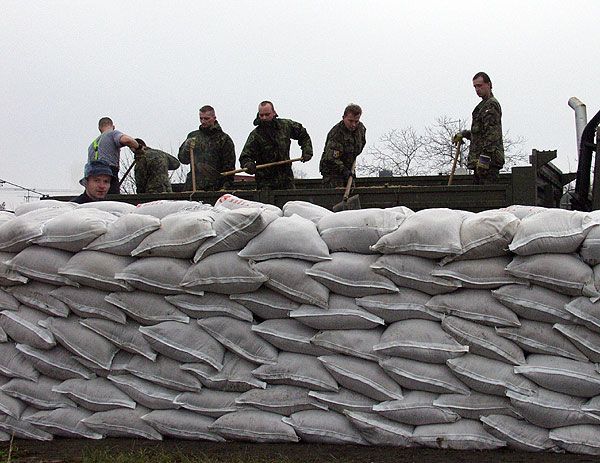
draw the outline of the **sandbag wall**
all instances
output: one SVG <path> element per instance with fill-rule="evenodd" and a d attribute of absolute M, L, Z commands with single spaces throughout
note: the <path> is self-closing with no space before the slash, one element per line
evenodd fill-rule
<path fill-rule="evenodd" d="M 99 439 L 108 436 L 275 442 L 310 442 L 476 449 L 493 449 L 506 446 L 521 450 L 600 454 L 600 302 L 600 268 L 600 229 L 597 215 L 522 206 L 478 213 L 433 208 L 415 213 L 404 207 L 333 213 L 310 203 L 290 202 L 282 209 L 228 198 L 215 207 L 184 201 L 158 202 L 138 206 L 109 202 L 82 205 L 45 201 L 0 216 L 0 439 L 19 438 L 46 440 L 59 436 Z"/>

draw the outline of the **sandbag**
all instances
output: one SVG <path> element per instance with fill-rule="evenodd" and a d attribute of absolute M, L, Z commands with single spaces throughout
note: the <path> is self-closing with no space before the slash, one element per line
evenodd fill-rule
<path fill-rule="evenodd" d="M 358 306 L 381 318 L 388 324 L 401 320 L 412 319 L 439 320 L 442 318 L 442 314 L 428 308 L 425 304 L 430 300 L 431 296 L 423 292 L 407 288 L 399 288 L 399 292 L 392 294 L 382 294 L 362 297 L 354 299 Z"/>
<path fill-rule="evenodd" d="M 179 294 L 185 292 L 189 292 L 202 295 L 203 291 L 191 289 L 184 290 L 180 284 L 190 267 L 189 260 L 167 257 L 146 257 L 135 260 L 131 263 L 121 270 L 115 272 L 114 276 L 116 280 L 125 285 L 129 288 L 133 287 L 138 289 L 164 295 Z"/>
<path fill-rule="evenodd" d="M 127 283 L 116 278 L 116 275 L 123 271 L 131 264 L 136 264 L 135 259 L 125 256 L 119 256 L 97 251 L 81 251 L 73 255 L 65 265 L 59 269 L 59 273 L 82 285 L 105 291 L 114 291 L 131 290 L 131 286 Z"/>
<path fill-rule="evenodd" d="M 345 416 L 336 412 L 319 410 L 305 410 L 293 414 L 289 417 L 285 417 L 281 420 L 286 424 L 290 424 L 303 441 L 314 443 L 368 445 L 368 443 L 352 426 Z"/>
<path fill-rule="evenodd" d="M 176 321 L 184 323 L 189 323 L 189 316 L 180 311 L 173 305 L 166 301 L 164 297 L 159 294 L 136 290 L 131 292 L 119 292 L 111 293 L 104 299 L 109 303 L 117 307 L 127 314 L 132 319 L 143 325 L 150 325 L 168 321 Z"/>
<path fill-rule="evenodd" d="M 321 206 L 305 201 L 288 201 L 282 206 L 283 216 L 290 217 L 295 214 L 311 221 L 317 225 L 319 221 L 323 217 L 334 214 L 332 211 Z"/>
<path fill-rule="evenodd" d="M 488 432 L 499 439 L 507 442 L 508 447 L 516 450 L 529 452 L 556 451 L 557 447 L 549 438 L 549 431 L 529 423 L 524 420 L 505 415 L 496 415 L 492 414 L 490 415 L 481 417 L 481 421 Z"/>
<path fill-rule="evenodd" d="M 8 269 L 36 281 L 56 285 L 64 285 L 79 286 L 74 282 L 67 277 L 59 274 L 59 269 L 67 264 L 69 260 L 73 255 L 71 252 L 50 248 L 45 248 L 41 246 L 32 245 L 18 253 L 9 261 L 5 264 Z"/>
<path fill-rule="evenodd" d="M 97 238 L 85 247 L 84 250 L 95 250 L 123 256 L 131 256 L 132 251 L 137 248 L 142 241 L 151 233 L 160 228 L 161 224 L 160 219 L 149 215 L 145 215 L 134 213 L 129 213 L 119 217 L 113 222 L 108 225 L 105 233 Z"/>
<path fill-rule="evenodd" d="M 433 448 L 439 448 L 457 450 L 491 450 L 504 447 L 506 442 L 495 437 L 486 431 L 483 426 L 479 421 L 464 419 L 456 423 L 423 425 L 415 428 L 413 434 L 413 440 L 422 445 Z"/>
<path fill-rule="evenodd" d="M 227 295 L 215 293 L 205 293 L 204 295 L 184 294 L 165 296 L 165 300 L 179 309 L 188 316 L 195 318 L 208 318 L 212 316 L 227 316 L 250 322 L 253 321 L 253 313 L 241 304 L 229 298 Z"/>
<path fill-rule="evenodd" d="M 264 443 L 287 442 L 298 442 L 298 437 L 295 432 L 293 427 L 283 422 L 280 415 L 268 412 L 257 410 L 244 410 L 225 415 L 214 422 L 209 428 L 226 439 L 230 439 Z"/>

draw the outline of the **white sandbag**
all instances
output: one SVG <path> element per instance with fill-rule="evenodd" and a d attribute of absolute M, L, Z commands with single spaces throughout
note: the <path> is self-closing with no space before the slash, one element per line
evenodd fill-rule
<path fill-rule="evenodd" d="M 312 390 L 327 391 L 338 391 L 338 385 L 334 378 L 317 358 L 309 355 L 284 352 L 280 352 L 277 363 L 273 365 L 262 365 L 251 372 L 254 376 L 270 384 L 279 385 L 281 384 L 308 388 Z"/>
<path fill-rule="evenodd" d="M 399 290 L 394 283 L 387 278 L 374 272 L 370 266 L 376 262 L 378 256 L 341 252 L 331 253 L 332 260 L 314 264 L 306 273 L 329 288 L 333 292 L 337 294 L 352 297 L 360 297 L 383 293 L 395 293 Z"/>
<path fill-rule="evenodd" d="M 459 379 L 474 390 L 486 394 L 498 395 L 504 397 L 506 390 L 515 391 L 526 395 L 531 394 L 538 389 L 536 384 L 523 376 L 515 373 L 516 370 L 523 367 L 514 367 L 506 363 L 473 354 L 466 354 L 464 356 L 448 360 L 447 365 Z"/>
<path fill-rule="evenodd" d="M 140 417 L 164 436 L 171 437 L 178 439 L 203 440 L 217 442 L 225 442 L 223 438 L 209 429 L 215 419 L 186 410 L 154 410 Z"/>
<path fill-rule="evenodd" d="M 383 328 L 373 328 L 369 329 L 335 330 L 324 330 L 314 335 L 310 341 L 313 345 L 318 346 L 329 352 L 322 353 L 318 355 L 328 355 L 332 353 L 338 353 L 377 362 L 381 359 L 381 355 L 374 351 L 373 346 L 379 343 Z"/>
<path fill-rule="evenodd" d="M 23 402 L 23 401 L 5 393 L 0 389 L 0 413 L 8 415 L 16 419 L 20 419 L 23 412 L 27 407 L 27 404 Z M 2 377 L 0 380 L 0 384 L 4 385 L 11 380 L 8 378 Z"/>
<path fill-rule="evenodd" d="M 268 225 L 263 232 L 251 240 L 239 253 L 240 257 L 257 261 L 279 258 L 293 258 L 316 262 L 330 259 L 329 251 L 326 244 L 321 238 L 314 223 L 296 215 L 291 217 L 279 217 Z"/>
<path fill-rule="evenodd" d="M 363 412 L 372 412 L 372 407 L 379 402 L 371 398 L 357 392 L 341 387 L 336 391 L 316 391 L 312 390 L 307 394 L 311 397 L 315 399 L 326 409 L 333 410 L 342 413 L 347 410 Z"/>
<path fill-rule="evenodd" d="M 495 328 L 498 335 L 513 341 L 521 347 L 525 351 L 529 353 L 555 355 L 567 358 L 586 362 L 589 359 L 575 347 L 572 343 L 553 328 L 552 324 L 528 320 L 521 320 L 521 326 L 517 328 Z"/>
<path fill-rule="evenodd" d="M 600 227 L 596 225 L 590 228 L 579 250 L 579 253 L 582 259 L 589 265 L 595 265 L 600 264 Z M 592 211 L 589 215 L 594 222 L 600 222 L 600 214 L 596 211 Z"/>
<path fill-rule="evenodd" d="M 600 421 L 600 396 L 596 396 L 591 398 L 586 402 L 582 405 L 581 410 L 591 413 L 596 421 Z M 593 424 L 600 424 L 596 422 Z"/>
<path fill-rule="evenodd" d="M 412 441 L 413 427 L 390 420 L 374 413 L 369 413 L 346 410 L 344 414 L 350 421 L 351 423 L 370 444 L 378 446 L 391 447 L 412 447 Z"/>
<path fill-rule="evenodd" d="M 533 285 L 511 284 L 492 291 L 492 295 L 504 305 L 514 311 L 519 317 L 531 320 L 550 323 L 573 322 L 576 318 L 565 309 L 565 305 L 572 299 L 568 296 L 537 285 Z"/>
<path fill-rule="evenodd" d="M 231 194 L 224 194 L 216 200 L 214 207 L 216 211 L 234 210 L 242 208 L 257 208 L 274 213 L 281 217 L 283 215 L 283 211 L 278 207 L 274 205 L 243 199 Z"/>
<path fill-rule="evenodd" d="M 215 232 L 215 236 L 210 237 L 201 243 L 194 256 L 193 261 L 196 262 L 212 254 L 228 251 L 238 251 L 244 248 L 248 243 L 251 240 L 259 234 L 272 222 L 279 217 L 278 215 L 263 209 L 251 208 L 241 208 L 233 210 L 225 210 L 215 215 L 212 226 Z"/>
<path fill-rule="evenodd" d="M 205 291 L 226 294 L 252 292 L 256 290 L 267 280 L 266 276 L 252 268 L 246 259 L 239 257 L 236 251 L 226 251 L 209 256 L 192 265 L 181 280 L 180 284 L 183 289 L 190 292 Z"/>
<path fill-rule="evenodd" d="M 58 408 L 77 407 L 76 403 L 72 401 L 63 395 L 53 391 L 53 387 L 61 383 L 62 381 L 45 376 L 41 376 L 35 381 L 19 378 L 14 378 L 1 386 L 1 390 L 5 393 L 30 405 L 38 409 L 50 410 Z"/>
<path fill-rule="evenodd" d="M 293 428 L 303 441 L 313 443 L 368 445 L 368 443 L 350 423 L 348 419 L 343 415 L 332 411 L 314 410 L 307 410 L 294 413 L 289 417 L 285 417 L 281 420 L 293 427 Z"/>
<path fill-rule="evenodd" d="M 116 275 L 120 272 L 124 271 L 129 265 L 135 262 L 135 259 L 125 256 L 119 256 L 97 251 L 80 251 L 71 258 L 66 265 L 58 269 L 60 274 L 82 285 L 106 291 L 124 291 L 131 290 L 131 286 L 126 282 L 116 279 Z"/>
<path fill-rule="evenodd" d="M 77 315 L 83 318 L 98 318 L 112 321 L 121 324 L 125 324 L 126 320 L 126 315 L 119 308 L 104 299 L 110 294 L 108 292 L 88 287 L 81 287 L 77 288 L 69 286 L 63 286 L 51 291 L 50 296 L 64 303 Z"/>
<path fill-rule="evenodd" d="M 520 451 L 533 452 L 556 451 L 557 447 L 549 438 L 549 431 L 529 423 L 527 421 L 510 416 L 504 415 L 491 414 L 480 418 L 485 429 L 491 434 L 497 438 L 507 442 L 508 447 Z"/>
<path fill-rule="evenodd" d="M 196 377 L 188 372 L 183 370 L 181 363 L 168 357 L 160 355 L 153 361 L 147 358 L 135 354 L 125 365 L 125 370 L 130 373 L 159 385 L 178 391 L 188 391 L 195 392 L 201 390 L 201 383 Z"/>
<path fill-rule="evenodd" d="M 153 361 L 156 359 L 157 354 L 153 350 L 150 344 L 144 337 L 139 329 L 139 324 L 130 321 L 124 324 L 115 323 L 109 320 L 92 318 L 80 320 L 80 324 L 100 335 L 104 337 L 121 349 L 131 353 L 141 355 Z"/>
<path fill-rule="evenodd" d="M 66 277 L 58 273 L 59 268 L 63 267 L 73 255 L 71 252 L 50 248 L 45 248 L 41 246 L 32 245 L 15 255 L 16 256 L 5 264 L 9 269 L 31 279 L 44 283 L 59 285 L 68 285 L 77 286 L 77 284 Z"/>
<path fill-rule="evenodd" d="M 276 385 L 263 389 L 253 389 L 243 393 L 235 399 L 235 403 L 241 407 L 251 407 L 258 409 L 283 415 L 290 415 L 298 411 L 316 409 L 326 409 L 327 407 L 321 404 L 315 399 L 309 396 L 309 390 L 305 388 L 301 387 L 286 385 Z"/>
<path fill-rule="evenodd" d="M 535 393 L 529 396 L 512 391 L 507 391 L 507 396 L 510 400 L 515 411 L 522 417 L 529 422 L 540 427 L 550 429 L 558 427 L 579 424 L 600 424 L 600 417 L 582 410 L 587 399 L 572 396 L 551 391 L 540 387 Z"/>
<path fill-rule="evenodd" d="M 433 405 L 448 409 L 458 414 L 463 418 L 478 420 L 483 416 L 494 414 L 499 415 L 508 415 L 512 417 L 519 417 L 512 408 L 510 400 L 508 398 L 471 391 L 470 395 L 458 394 L 442 394 L 433 401 Z"/>
<path fill-rule="evenodd" d="M 132 409 L 136 408 L 136 402 L 120 390 L 106 378 L 97 377 L 89 380 L 81 379 L 69 379 L 52 387 L 53 391 L 64 395 L 81 406 L 91 411 L 103 411 L 120 408 L 127 408 Z"/>
<path fill-rule="evenodd" d="M 138 329 L 154 349 L 164 355 L 182 362 L 195 362 L 199 361 L 207 363 L 220 371 L 223 365 L 224 348 L 221 344 L 195 323 L 183 323 L 175 321 L 167 321 L 151 326 L 143 326 Z"/>
<path fill-rule="evenodd" d="M 3 210 L 4 211 L 0 211 L 0 225 L 10 220 L 14 219 L 16 215 L 12 212 Z"/>
<path fill-rule="evenodd" d="M 590 301 L 590 299 L 586 297 L 578 297 L 573 299 L 564 306 L 565 311 L 572 316 L 574 320 L 595 332 L 600 332 L 600 303 Z"/>
<path fill-rule="evenodd" d="M 129 374 L 119 374 L 115 375 L 110 375 L 106 378 L 112 382 L 115 386 L 126 394 L 138 404 L 153 410 L 166 409 L 178 409 L 179 405 L 174 404 L 174 399 L 178 396 L 179 392 Z"/>
<path fill-rule="evenodd" d="M 290 312 L 290 317 L 295 319 L 306 325 L 318 330 L 365 329 L 375 328 L 384 325 L 384 320 L 361 308 L 356 305 L 353 298 L 332 294 L 330 298 L 330 309 L 325 309 L 311 305 L 302 305 L 296 310 Z M 337 298 L 343 298 L 348 301 L 347 305 L 342 303 L 331 304 Z"/>
<path fill-rule="evenodd" d="M 11 310 L 15 311 L 19 309 L 20 302 L 10 293 L 1 289 L 0 290 L 0 310 Z"/>
<path fill-rule="evenodd" d="M 526 255 L 550 253 L 571 253 L 576 252 L 592 227 L 596 225 L 593 219 L 587 213 L 556 208 L 544 210 L 526 217 L 521 220 L 514 237 L 509 247 L 510 251 L 520 255 Z"/>
<path fill-rule="evenodd" d="M 460 234 L 461 225 L 464 219 L 473 213 L 442 208 L 433 208 L 421 210 L 407 217 L 402 223 L 397 230 L 382 237 L 371 249 L 384 254 L 390 254 L 394 253 L 407 254 L 434 259 L 440 259 L 450 255 L 460 254 L 462 250 Z"/>
<path fill-rule="evenodd" d="M 575 254 L 550 254 L 546 253 L 526 256 L 515 256 L 512 261 L 506 268 L 507 272 L 516 277 L 561 293 L 566 295 L 596 297 L 600 296 L 595 287 L 593 270 Z"/>
<path fill-rule="evenodd" d="M 54 316 L 61 317 L 67 317 L 70 312 L 69 307 L 61 301 L 53 297 L 50 293 L 58 287 L 49 284 L 38 282 L 31 282 L 25 285 L 13 286 L 5 289 L 21 303 L 33 308 Z"/>
<path fill-rule="evenodd" d="M 332 211 L 321 206 L 305 201 L 288 201 L 283 205 L 282 209 L 284 217 L 290 217 L 295 214 L 311 221 L 317 225 L 320 219 L 326 216 L 333 215 Z"/>
<path fill-rule="evenodd" d="M 469 346 L 469 352 L 486 357 L 516 365 L 525 363 L 525 357 L 522 349 L 515 343 L 498 335 L 494 328 L 486 326 L 457 317 L 449 316 L 442 319 L 442 328 L 461 343 Z"/>
<path fill-rule="evenodd" d="M 380 366 L 375 362 L 348 356 L 338 355 L 326 355 L 318 358 L 338 383 L 340 385 L 352 391 L 357 392 L 373 399 L 381 401 L 399 399 L 403 398 L 400 386 L 390 378 Z"/>
<path fill-rule="evenodd" d="M 413 211 L 393 211 L 389 209 L 380 209 L 373 208 L 369 209 L 343 211 L 323 217 L 317 224 L 319 232 L 331 252 L 351 252 L 367 254 L 374 253 L 369 249 L 383 236 L 396 230 L 406 216 L 411 215 Z"/>
<path fill-rule="evenodd" d="M 183 259 L 191 259 L 202 242 L 208 238 L 217 235 L 212 226 L 215 214 L 210 211 L 189 211 L 169 215 L 161 219 L 161 227 L 150 234 L 131 252 L 131 256 L 142 257 L 171 257 Z"/>
<path fill-rule="evenodd" d="M 443 330 L 439 322 L 416 319 L 395 322 L 388 326 L 382 335 L 378 344 L 374 345 L 373 350 L 377 353 L 389 356 L 403 357 L 424 362 L 445 364 L 446 360 L 460 356 L 469 351 L 468 345 L 462 345 Z"/>
<path fill-rule="evenodd" d="M 418 443 L 426 447 L 457 450 L 491 450 L 500 448 L 506 446 L 506 442 L 495 437 L 484 429 L 483 425 L 479 421 L 464 419 L 456 423 L 444 424 L 434 424 L 421 426 L 417 426 L 413 432 L 413 440 Z"/>
<path fill-rule="evenodd" d="M 104 369 L 110 369 L 111 363 L 119 348 L 103 337 L 80 324 L 78 317 L 72 317 L 65 319 L 52 317 L 40 323 L 53 334 L 58 342 L 64 347 L 76 355 L 81 357 Z"/>
<path fill-rule="evenodd" d="M 238 407 L 236 406 L 235 399 L 240 395 L 234 392 L 227 392 L 204 389 L 199 392 L 185 392 L 178 395 L 174 400 L 174 404 L 210 417 L 217 418 L 226 414 L 237 411 Z"/>
<path fill-rule="evenodd" d="M 39 429 L 32 424 L 27 422 L 25 417 L 37 412 L 38 410 L 32 407 L 28 407 L 22 414 L 23 419 L 19 420 L 9 415 L 0 415 L 0 431 L 7 433 L 11 436 L 22 439 L 46 441 L 49 441 L 53 439 L 53 435 L 43 430 Z"/>
<path fill-rule="evenodd" d="M 87 427 L 107 437 L 117 437 L 142 438 L 152 440 L 162 440 L 162 435 L 140 418 L 151 411 L 143 407 L 139 406 L 134 410 L 125 409 L 127 408 L 97 412 L 81 421 Z"/>
<path fill-rule="evenodd" d="M 284 318 L 288 318 L 291 311 L 300 307 L 300 303 L 292 300 L 280 293 L 263 286 L 251 293 L 232 294 L 228 297 L 235 303 L 239 303 L 252 312 L 256 316 L 264 320 Z M 308 281 L 309 277 L 303 275 Z"/>
<path fill-rule="evenodd" d="M 598 363 L 600 362 L 600 334 L 580 325 L 558 324 L 559 323 L 553 325 L 553 329 L 559 332 L 573 343 L 579 351 L 585 355 L 591 362 Z"/>
<path fill-rule="evenodd" d="M 245 392 L 254 388 L 262 389 L 266 388 L 267 383 L 253 376 L 252 371 L 256 368 L 255 364 L 231 352 L 227 351 L 224 357 L 222 370 L 218 371 L 206 364 L 182 364 L 179 368 L 194 373 L 206 387 L 220 391 L 233 392 Z"/>
<path fill-rule="evenodd" d="M 388 324 L 397 321 L 416 318 L 436 321 L 442 318 L 443 315 L 426 307 L 426 303 L 430 300 L 431 296 L 423 292 L 408 288 L 399 288 L 399 292 L 392 294 L 382 294 L 362 297 L 355 300 L 357 305 L 365 309 L 375 315 L 381 318 Z"/>
<path fill-rule="evenodd" d="M 14 342 L 26 344 L 32 347 L 47 350 L 53 348 L 56 344 L 55 339 L 51 332 L 38 324 L 38 322 L 47 319 L 48 315 L 40 311 L 21 305 L 18 311 L 0 311 L 0 327 Z"/>
<path fill-rule="evenodd" d="M 30 212 L 35 211 L 42 209 L 54 209 L 61 213 L 68 211 L 77 207 L 78 205 L 75 203 L 49 199 L 44 199 L 44 200 L 28 202 L 17 205 L 15 208 L 14 214 L 10 214 L 16 217 L 21 216 Z"/>
<path fill-rule="evenodd" d="M 111 293 L 104 299 L 109 303 L 120 309 L 124 312 L 131 318 L 143 325 L 150 325 L 167 321 L 176 321 L 184 323 L 189 323 L 189 316 L 180 311 L 173 305 L 166 301 L 163 295 L 137 290 L 129 292 L 119 292 Z"/>
<path fill-rule="evenodd" d="M 15 271 L 11 270 L 7 263 L 19 253 L 16 253 L 0 251 L 0 286 L 11 286 L 16 285 L 28 283 L 29 279 L 27 277 Z"/>
<path fill-rule="evenodd" d="M 580 397 L 592 397 L 596 395 L 600 395 L 600 375 L 596 370 L 594 364 L 587 362 L 578 361 L 556 356 L 536 354 L 528 355 L 526 365 L 518 366 L 514 368 L 515 373 L 522 375 L 539 385 L 547 389 L 553 391 Z"/>
<path fill-rule="evenodd" d="M 109 369 L 105 369 L 82 357 L 78 357 L 72 356 L 76 361 L 95 374 L 91 377 L 97 376 L 106 378 L 111 374 L 127 374 L 125 367 L 134 356 L 135 355 L 124 350 L 119 350 L 114 357 Z"/>
<path fill-rule="evenodd" d="M 77 205 L 77 209 L 81 210 L 90 209 L 94 209 L 110 213 L 118 217 L 132 213 L 136 211 L 136 207 L 135 205 L 119 201 L 102 200 L 104 201 L 96 201 Z"/>
<path fill-rule="evenodd" d="M 226 295 L 215 293 L 205 293 L 204 295 L 184 294 L 165 296 L 165 300 L 178 308 L 187 315 L 194 318 L 208 318 L 214 316 L 229 316 L 241 320 L 251 322 L 253 321 L 253 313 L 241 304 L 231 299 Z"/>
<path fill-rule="evenodd" d="M 212 210 L 212 206 L 195 201 L 179 200 L 158 200 L 150 202 L 138 204 L 135 212 L 138 214 L 149 215 L 161 219 L 171 214 L 183 212 L 206 211 Z"/>
<path fill-rule="evenodd" d="M 578 454 L 600 455 L 600 425 L 576 425 L 570 426 L 562 427 L 551 430 L 549 434 L 550 439 L 560 447 L 566 451 Z"/>
<path fill-rule="evenodd" d="M 510 256 L 499 256 L 484 259 L 472 260 L 461 260 L 447 264 L 442 267 L 434 268 L 431 274 L 431 276 L 444 278 L 463 288 L 484 289 L 494 289 L 512 283 L 517 283 L 517 279 L 508 273 L 505 268 L 511 261 Z"/>
<path fill-rule="evenodd" d="M 161 224 L 160 219 L 149 215 L 145 215 L 134 213 L 129 213 L 121 216 L 107 226 L 106 232 L 87 245 L 83 250 L 96 250 L 118 255 L 129 256 L 149 234 L 159 229 Z"/>
<path fill-rule="evenodd" d="M 191 266 L 188 260 L 166 257 L 145 257 L 136 260 L 114 274 L 115 279 L 130 287 L 159 294 L 169 295 L 183 293 L 184 289 L 180 287 L 180 283 Z M 202 291 L 195 291 L 191 289 L 187 291 L 202 295 Z"/>
<path fill-rule="evenodd" d="M 509 212 L 513 214 L 520 220 L 531 215 L 536 214 L 547 209 L 540 206 L 518 205 L 511 205 L 504 208 L 498 210 L 504 212 Z"/>
<path fill-rule="evenodd" d="M 432 295 L 441 294 L 455 291 L 461 284 L 457 281 L 435 276 L 431 273 L 440 267 L 436 261 L 417 256 L 398 254 L 391 254 L 381 256 L 370 266 L 375 272 L 388 278 L 399 287 L 406 288 L 411 288 Z"/>
<path fill-rule="evenodd" d="M 257 325 L 252 325 L 251 329 L 268 342 L 280 350 L 288 352 L 294 352 L 317 356 L 330 354 L 329 351 L 311 343 L 311 339 L 318 332 L 296 320 L 290 319 L 274 319 L 267 320 Z"/>
<path fill-rule="evenodd" d="M 102 439 L 103 435 L 92 430 L 86 426 L 80 421 L 92 415 L 92 412 L 80 408 L 60 408 L 53 410 L 42 410 L 27 416 L 25 421 L 56 436 L 72 438 Z"/>
<path fill-rule="evenodd" d="M 520 326 L 520 322 L 517 316 L 509 309 L 496 300 L 489 290 L 462 289 L 453 293 L 434 296 L 429 301 L 426 306 L 433 310 L 450 315 L 452 315 L 486 325 L 491 326 Z"/>
<path fill-rule="evenodd" d="M 198 320 L 199 325 L 228 349 L 248 360 L 255 363 L 264 364 L 275 364 L 277 361 L 277 349 L 264 340 L 253 331 L 250 323 L 245 322 L 228 317 L 212 317 L 210 318 Z"/>
<path fill-rule="evenodd" d="M 81 378 L 79 379 L 91 379 L 95 374 L 75 360 L 70 352 L 61 346 L 57 346 L 50 350 L 37 349 L 27 345 L 21 344 L 16 344 L 16 349 L 22 353 L 37 371 L 49 377 L 61 380 Z"/>
<path fill-rule="evenodd" d="M 288 259 L 271 259 L 263 262 L 251 263 L 251 267 L 268 278 L 265 285 L 271 289 L 287 297 L 296 302 L 303 303 L 312 304 L 325 309 L 328 309 L 329 292 L 329 288 L 311 277 L 305 273 L 314 265 L 311 262 L 290 258 Z"/>
<path fill-rule="evenodd" d="M 459 415 L 448 409 L 434 406 L 432 402 L 437 398 L 437 394 L 423 391 L 406 391 L 403 399 L 383 402 L 374 406 L 372 410 L 387 418 L 406 424 L 415 426 L 428 424 L 443 423 L 451 423 L 460 419 Z"/>
<path fill-rule="evenodd" d="M 231 440 L 238 440 L 262 443 L 291 442 L 298 442 L 298 437 L 295 432 L 293 427 L 283 422 L 281 415 L 259 410 L 244 410 L 227 414 L 217 419 L 209 428 L 226 439 Z"/>
<path fill-rule="evenodd" d="M 77 208 L 57 216 L 45 222 L 43 226 L 42 235 L 33 239 L 32 242 L 40 245 L 64 250 L 72 252 L 78 252 L 93 241 L 99 236 L 105 233 L 109 224 L 115 221 L 118 218 L 113 214 L 95 209 L 81 209 Z"/>
<path fill-rule="evenodd" d="M 426 391 L 436 393 L 456 393 L 469 395 L 469 388 L 458 379 L 446 365 L 426 363 L 414 360 L 396 357 L 391 357 L 379 361 L 380 366 L 401 386 L 408 389 Z"/>
<path fill-rule="evenodd" d="M 65 212 L 60 208 L 40 208 L 17 216 L 13 219 L 0 224 L 0 251 L 17 253 L 21 251 L 31 244 L 31 240 L 42 235 L 43 224 L 47 221 Z"/>
<path fill-rule="evenodd" d="M 15 343 L 0 343 L 0 373 L 5 376 L 11 378 L 21 378 L 33 381 L 38 381 L 39 373 L 34 367 L 33 363 L 17 349 Z"/>

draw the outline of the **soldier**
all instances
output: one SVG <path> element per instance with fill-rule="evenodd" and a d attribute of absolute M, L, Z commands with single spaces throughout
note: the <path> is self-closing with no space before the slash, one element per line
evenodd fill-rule
<path fill-rule="evenodd" d="M 134 151 L 135 159 L 134 173 L 136 186 L 136 191 L 138 194 L 147 193 L 155 193 L 172 192 L 171 182 L 169 176 L 169 170 L 176 170 L 180 165 L 179 160 L 170 154 L 160 150 L 149 148 L 142 139 L 136 138 L 140 148 Z"/>
<path fill-rule="evenodd" d="M 99 120 L 98 127 L 101 133 L 88 147 L 88 162 L 100 160 L 108 164 L 113 172 L 110 188 L 107 194 L 119 194 L 119 180 L 118 175 L 120 163 L 120 150 L 123 146 L 127 146 L 133 150 L 140 148 L 134 138 L 115 129 L 113 121 L 109 117 L 104 117 Z"/>
<path fill-rule="evenodd" d="M 112 169 L 106 162 L 94 160 L 87 163 L 84 168 L 84 177 L 78 182 L 85 187 L 85 191 L 82 194 L 71 200 L 71 202 L 82 204 L 95 201 L 100 201 L 105 199 L 110 187 L 113 173 Z"/>
<path fill-rule="evenodd" d="M 214 108 L 205 104 L 199 111 L 200 125 L 198 130 L 190 132 L 179 149 L 178 158 L 183 164 L 190 164 L 190 149 L 193 150 L 196 189 L 213 191 L 223 189 L 231 189 L 233 185 L 233 176 L 220 176 L 221 172 L 235 169 L 235 148 L 231 137 L 224 132 L 217 121 Z M 192 190 L 192 170 L 187 175 L 185 186 L 187 191 Z"/>
<path fill-rule="evenodd" d="M 294 175 L 290 164 L 257 170 L 255 165 L 290 159 L 290 151 L 291 139 L 297 140 L 302 152 L 302 163 L 310 160 L 313 154 L 311 140 L 306 130 L 300 123 L 287 119 L 279 119 L 271 101 L 264 101 L 259 104 L 257 117 L 254 122 L 257 127 L 250 133 L 240 156 L 240 166 L 246 169 L 247 173 L 255 176 L 257 189 L 294 189 Z"/>
<path fill-rule="evenodd" d="M 474 170 L 474 184 L 487 184 L 497 182 L 500 170 L 505 163 L 501 121 L 502 111 L 499 103 L 492 93 L 492 81 L 485 72 L 478 72 L 473 78 L 473 85 L 477 94 L 482 100 L 473 111 L 471 130 L 464 130 L 454 136 L 453 143 L 459 143 L 463 138 L 470 139 L 468 162 L 467 168 Z"/>
<path fill-rule="evenodd" d="M 366 128 L 360 120 L 362 113 L 361 107 L 355 104 L 349 104 L 345 109 L 343 115 L 342 120 L 333 127 L 329 132 L 327 136 L 324 151 L 321 159 L 319 168 L 323 178 L 323 187 L 330 188 L 341 186 L 345 186 L 352 172 L 352 167 L 355 160 L 362 151 L 366 143 Z"/>

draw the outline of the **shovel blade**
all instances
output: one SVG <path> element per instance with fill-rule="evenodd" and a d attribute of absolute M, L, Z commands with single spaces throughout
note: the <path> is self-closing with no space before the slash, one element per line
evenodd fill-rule
<path fill-rule="evenodd" d="M 354 195 L 333 206 L 333 212 L 337 212 L 345 210 L 357 210 L 361 209 L 359 195 Z"/>

